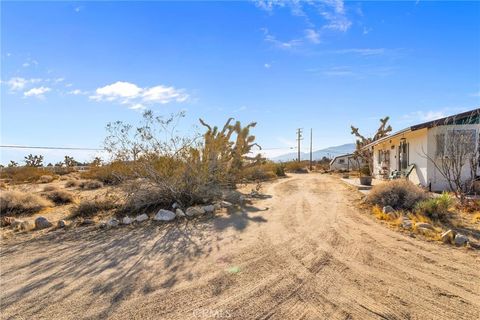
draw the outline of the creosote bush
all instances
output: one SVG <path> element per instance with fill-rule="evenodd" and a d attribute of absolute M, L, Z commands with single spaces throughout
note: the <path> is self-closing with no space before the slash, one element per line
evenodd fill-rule
<path fill-rule="evenodd" d="M 401 209 L 409 210 L 413 209 L 418 202 L 427 199 L 427 194 L 423 190 L 407 180 L 401 179 L 390 181 L 374 186 L 367 197 L 367 202 L 381 207 L 389 205 L 398 210 Z"/>
<path fill-rule="evenodd" d="M 81 178 L 86 179 L 94 179 L 102 182 L 107 185 L 115 185 L 120 183 L 125 180 L 130 179 L 135 177 L 134 171 L 132 171 L 133 164 L 128 162 L 120 161 L 115 161 L 109 164 L 90 168 L 88 171 L 81 173 Z"/>
<path fill-rule="evenodd" d="M 446 219 L 449 213 L 449 208 L 454 205 L 454 199 L 447 193 L 443 193 L 441 196 L 424 200 L 417 203 L 415 206 L 414 210 L 416 213 L 424 215 L 432 219 Z"/>
<path fill-rule="evenodd" d="M 2 215 L 13 215 L 32 214 L 41 210 L 45 208 L 53 205 L 51 202 L 35 194 L 11 190 L 13 191 L 4 191 L 0 193 L 0 211 Z"/>

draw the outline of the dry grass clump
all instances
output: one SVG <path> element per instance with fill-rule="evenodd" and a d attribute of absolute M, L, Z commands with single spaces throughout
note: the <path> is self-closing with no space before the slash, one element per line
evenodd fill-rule
<path fill-rule="evenodd" d="M 103 187 L 103 183 L 99 181 L 91 180 L 87 181 L 83 181 L 79 183 L 79 187 L 86 190 L 91 190 L 98 189 Z"/>
<path fill-rule="evenodd" d="M 48 199 L 52 201 L 56 204 L 64 204 L 71 203 L 75 201 L 75 197 L 72 193 L 65 190 L 61 190 L 55 189 L 48 192 L 43 195 Z"/>
<path fill-rule="evenodd" d="M 2 168 L 0 171 L 0 179 L 6 179 L 12 184 L 35 182 L 45 175 L 52 175 L 51 171 L 43 168 L 33 167 L 23 167 Z"/>
<path fill-rule="evenodd" d="M 56 186 L 52 185 L 46 185 L 43 189 L 44 192 L 48 192 L 59 189 Z"/>
<path fill-rule="evenodd" d="M 0 210 L 2 215 L 7 214 L 19 215 L 24 214 L 32 214 L 41 210 L 45 208 L 53 205 L 51 201 L 45 199 L 35 194 L 11 190 L 13 191 L 3 191 L 0 195 Z"/>
<path fill-rule="evenodd" d="M 71 210 L 70 219 L 79 218 L 90 218 L 98 214 L 98 213 L 108 211 L 117 208 L 117 206 L 113 200 L 109 198 L 103 198 L 105 199 L 87 200 L 81 202 Z"/>
<path fill-rule="evenodd" d="M 70 180 L 66 181 L 66 182 L 64 186 L 66 187 L 64 188 L 67 188 L 78 187 L 80 184 L 80 182 L 76 180 Z"/>
<path fill-rule="evenodd" d="M 89 170 L 81 173 L 81 178 L 85 179 L 96 180 L 100 181 L 105 184 L 109 185 L 113 185 L 118 184 L 124 180 L 133 178 L 135 177 L 130 164 L 118 161 L 117 161 L 103 166 L 93 167 Z"/>
<path fill-rule="evenodd" d="M 54 177 L 50 175 L 42 175 L 42 177 L 41 175 L 37 181 L 39 183 L 49 183 L 53 181 L 54 179 Z"/>
<path fill-rule="evenodd" d="M 407 180 L 400 179 L 398 180 L 394 180 L 374 186 L 367 197 L 367 202 L 381 207 L 389 205 L 396 209 L 402 209 L 409 210 L 413 209 L 416 204 L 421 201 L 427 199 L 427 193 Z"/>
<path fill-rule="evenodd" d="M 282 164 L 278 164 L 271 162 L 266 163 L 257 165 L 249 167 L 243 169 L 241 175 L 243 179 L 248 181 L 269 180 L 273 179 L 279 176 L 285 176 L 284 166 Z"/>

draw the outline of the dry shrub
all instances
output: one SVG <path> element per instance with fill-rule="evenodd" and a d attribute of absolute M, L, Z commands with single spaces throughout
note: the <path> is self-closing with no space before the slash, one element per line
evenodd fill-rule
<path fill-rule="evenodd" d="M 65 204 L 74 202 L 75 198 L 73 194 L 70 192 L 63 190 L 52 190 L 52 191 L 45 193 L 44 196 L 48 199 L 52 201 L 56 204 Z"/>
<path fill-rule="evenodd" d="M 18 191 L 3 191 L 0 195 L 0 210 L 2 215 L 9 214 L 17 215 L 28 214 L 32 214 L 41 210 L 45 208 L 53 205 L 51 202 L 35 194 Z"/>
<path fill-rule="evenodd" d="M 54 178 L 52 177 L 54 176 L 48 175 L 44 175 L 40 177 L 37 181 L 39 183 L 48 183 L 52 182 Z"/>
<path fill-rule="evenodd" d="M 249 167 L 243 169 L 241 175 L 243 179 L 248 181 L 269 180 L 276 178 L 278 176 L 284 176 L 285 174 L 282 165 L 271 162 L 266 163 L 257 165 Z"/>
<path fill-rule="evenodd" d="M 398 180 L 394 180 L 374 186 L 367 197 L 367 202 L 381 207 L 389 205 L 398 210 L 401 209 L 409 210 L 413 209 L 417 202 L 427 199 L 427 194 L 408 180 L 400 179 Z"/>
<path fill-rule="evenodd" d="M 109 198 L 104 198 L 106 199 L 86 200 L 81 202 L 71 210 L 70 219 L 79 218 L 90 218 L 97 215 L 98 213 L 108 211 L 117 208 L 117 206 L 113 200 Z"/>
<path fill-rule="evenodd" d="M 48 192 L 53 191 L 59 189 L 56 186 L 52 185 L 46 185 L 43 189 L 44 192 Z"/>
<path fill-rule="evenodd" d="M 308 173 L 307 166 L 308 168 L 308 162 L 303 161 L 301 162 L 296 161 L 293 161 L 285 163 L 285 170 L 286 172 L 297 173 Z"/>
<path fill-rule="evenodd" d="M 66 182 L 64 186 L 66 187 L 64 188 L 67 188 L 78 187 L 80 184 L 80 182 L 75 180 L 70 180 L 66 181 Z"/>
<path fill-rule="evenodd" d="M 81 178 L 86 179 L 97 180 L 107 185 L 113 185 L 118 184 L 125 180 L 131 179 L 136 177 L 132 168 L 133 164 L 130 164 L 126 162 L 116 161 L 107 165 L 95 167 L 90 168 L 89 170 L 81 173 Z"/>
<path fill-rule="evenodd" d="M 89 181 L 84 181 L 79 183 L 79 187 L 86 190 L 91 190 L 98 189 L 103 187 L 103 183 L 99 181 L 91 180 Z"/>
<path fill-rule="evenodd" d="M 51 176 L 52 172 L 44 168 L 33 167 L 29 167 L 23 166 L 25 167 L 20 167 L 4 168 L 0 169 L 0 179 L 7 179 L 13 184 L 35 182 L 43 176 L 47 175 Z"/>

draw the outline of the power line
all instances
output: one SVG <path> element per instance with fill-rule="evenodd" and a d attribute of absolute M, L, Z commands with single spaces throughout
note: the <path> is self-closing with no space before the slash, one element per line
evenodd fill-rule
<path fill-rule="evenodd" d="M 13 145 L 0 145 L 1 148 L 8 148 L 29 149 L 35 149 L 56 150 L 75 150 L 96 151 L 103 151 L 106 149 L 100 148 L 92 148 L 72 147 L 60 147 L 40 146 L 33 146 Z"/>

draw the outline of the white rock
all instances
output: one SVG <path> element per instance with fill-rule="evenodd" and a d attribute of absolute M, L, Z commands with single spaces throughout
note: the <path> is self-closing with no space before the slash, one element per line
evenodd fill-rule
<path fill-rule="evenodd" d="M 431 224 L 424 222 L 417 222 L 415 225 L 416 228 L 432 230 L 434 230 L 433 226 Z"/>
<path fill-rule="evenodd" d="M 196 206 L 192 207 L 187 208 L 186 212 L 185 212 L 187 216 L 196 216 L 200 215 L 205 214 L 205 212 L 204 208 Z"/>
<path fill-rule="evenodd" d="M 107 226 L 112 227 L 117 227 L 119 225 L 119 221 L 117 219 L 113 218 L 111 219 L 107 222 Z"/>
<path fill-rule="evenodd" d="M 127 216 L 122 219 L 122 224 L 127 225 L 131 224 L 132 223 L 132 219 L 129 217 Z"/>
<path fill-rule="evenodd" d="M 215 209 L 214 205 L 206 205 L 208 206 L 204 206 L 203 209 L 206 213 L 212 213 L 216 210 Z"/>
<path fill-rule="evenodd" d="M 180 206 L 176 201 L 172 206 L 173 209 L 179 208 Z"/>
<path fill-rule="evenodd" d="M 413 223 L 412 222 L 412 221 L 408 219 L 404 219 L 402 222 L 402 227 L 406 229 L 410 229 L 411 228 Z"/>
<path fill-rule="evenodd" d="M 168 210 L 160 209 L 156 215 L 155 214 L 154 220 L 159 221 L 171 221 L 175 219 L 175 213 L 169 210 Z"/>
<path fill-rule="evenodd" d="M 469 242 L 469 240 L 467 236 L 461 234 L 457 234 L 454 239 L 455 245 L 460 246 L 464 245 Z"/>
<path fill-rule="evenodd" d="M 148 215 L 146 214 L 143 214 L 139 215 L 134 219 L 138 222 L 142 222 L 148 220 Z"/>
<path fill-rule="evenodd" d="M 185 217 L 185 213 L 181 209 L 177 208 L 175 212 L 175 215 L 178 217 Z"/>
<path fill-rule="evenodd" d="M 226 208 L 228 208 L 232 206 L 233 204 L 227 201 L 222 201 L 219 203 L 221 207 Z"/>
<path fill-rule="evenodd" d="M 382 210 L 384 214 L 385 212 L 386 214 L 391 212 L 395 212 L 394 211 L 393 207 L 389 206 L 389 205 L 385 206 L 384 206 Z"/>

